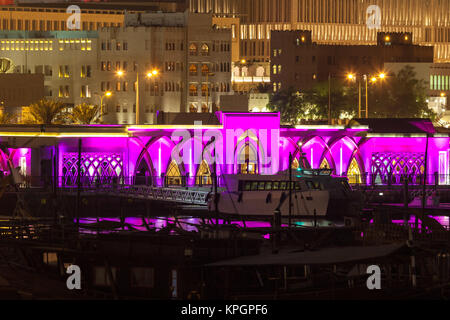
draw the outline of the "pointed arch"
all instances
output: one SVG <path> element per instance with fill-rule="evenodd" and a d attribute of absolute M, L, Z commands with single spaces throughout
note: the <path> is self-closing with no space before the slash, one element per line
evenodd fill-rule
<path fill-rule="evenodd" d="M 297 158 L 294 158 L 291 164 L 291 168 L 296 170 L 297 169 L 300 167 L 300 164 Z"/>
<path fill-rule="evenodd" d="M 350 184 L 361 184 L 362 182 L 362 172 L 357 160 L 355 159 L 357 158 L 353 157 L 350 164 L 348 168 L 347 175 Z"/>
<path fill-rule="evenodd" d="M 178 165 L 175 160 L 172 160 L 169 165 L 166 171 L 166 184 L 169 185 L 182 185 L 182 177 L 180 169 Z"/>
<path fill-rule="evenodd" d="M 206 160 L 203 160 L 200 165 L 197 171 L 196 178 L 196 185 L 212 185 L 212 181 L 211 172 L 210 168 Z"/>
<path fill-rule="evenodd" d="M 322 169 L 332 169 L 332 168 L 329 162 L 326 157 L 324 157 L 321 163 L 319 168 Z"/>
<path fill-rule="evenodd" d="M 258 174 L 259 170 L 258 165 L 258 153 L 253 144 L 247 141 L 241 148 L 239 152 L 237 153 L 237 157 L 238 173 L 245 174 Z"/>

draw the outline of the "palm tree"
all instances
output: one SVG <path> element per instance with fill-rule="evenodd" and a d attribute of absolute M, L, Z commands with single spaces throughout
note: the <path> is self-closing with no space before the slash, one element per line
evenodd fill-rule
<path fill-rule="evenodd" d="M 43 99 L 27 107 L 31 122 L 38 124 L 55 124 L 66 123 L 65 119 L 66 115 L 65 110 L 66 106 L 61 103 L 56 101 Z"/>
<path fill-rule="evenodd" d="M 13 114 L 3 111 L 4 112 L 0 112 L 0 124 L 12 124 L 16 123 L 16 116 Z"/>
<path fill-rule="evenodd" d="M 96 105 L 91 105 L 84 103 L 73 108 L 72 113 L 69 114 L 69 118 L 73 123 L 80 124 L 89 124 L 98 123 L 99 121 L 99 117 L 98 119 L 100 108 Z"/>

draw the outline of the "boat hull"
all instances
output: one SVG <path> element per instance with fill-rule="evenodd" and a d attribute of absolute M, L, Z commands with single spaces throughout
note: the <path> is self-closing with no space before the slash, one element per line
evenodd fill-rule
<path fill-rule="evenodd" d="M 329 192 L 325 190 L 312 190 L 303 192 L 297 191 L 293 191 L 291 200 L 292 204 L 291 214 L 289 214 L 289 192 L 277 191 L 267 192 L 253 191 L 248 191 L 243 193 L 235 192 L 224 192 L 212 197 L 209 202 L 209 210 L 213 212 L 216 211 L 216 201 L 218 213 L 223 214 L 246 216 L 273 216 L 275 212 L 280 211 L 282 216 L 303 217 L 323 217 L 327 215 L 329 199 Z"/>

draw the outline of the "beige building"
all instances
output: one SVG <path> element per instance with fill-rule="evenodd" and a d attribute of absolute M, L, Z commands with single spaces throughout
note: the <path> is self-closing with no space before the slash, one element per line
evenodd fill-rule
<path fill-rule="evenodd" d="M 0 31 L 0 57 L 10 60 L 13 66 L 10 71 L 14 73 L 37 73 L 44 74 L 45 82 L 45 97 L 57 99 L 70 105 L 76 105 L 84 102 L 100 105 L 103 101 L 104 121 L 109 123 L 132 124 L 136 123 L 136 88 L 135 84 L 139 73 L 139 124 L 153 124 L 157 111 L 174 112 L 210 112 L 219 109 L 220 95 L 231 93 L 231 29 L 213 28 L 212 14 L 191 14 L 187 13 L 164 13 L 130 14 L 126 19 L 127 27 L 115 27 L 103 28 L 98 31 L 53 31 L 49 32 L 19 31 Z M 146 76 L 150 71 L 156 71 L 151 77 Z M 109 98 L 105 95 L 109 90 L 112 94 Z"/>
<path fill-rule="evenodd" d="M 67 20 L 71 15 L 66 12 L 66 7 L 60 8 L 19 7 L 15 6 L 0 6 L 0 30 L 29 31 L 62 31 L 67 30 Z M 80 17 L 81 18 L 80 29 L 86 31 L 91 30 L 98 30 L 104 27 L 118 27 L 123 26 L 124 20 L 124 10 L 92 9 L 82 9 Z"/>

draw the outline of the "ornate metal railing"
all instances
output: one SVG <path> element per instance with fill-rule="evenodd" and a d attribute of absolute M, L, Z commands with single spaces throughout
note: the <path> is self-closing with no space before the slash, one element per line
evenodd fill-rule
<path fill-rule="evenodd" d="M 143 199 L 173 202 L 186 204 L 207 205 L 209 192 L 201 189 L 175 188 L 170 188 L 156 187 L 141 185 L 101 185 L 97 187 L 96 186 L 82 187 L 81 192 L 86 193 L 105 194 L 124 197 L 128 198 Z M 77 193 L 78 189 L 75 187 L 71 188 L 64 188 L 63 191 L 70 193 Z"/>

